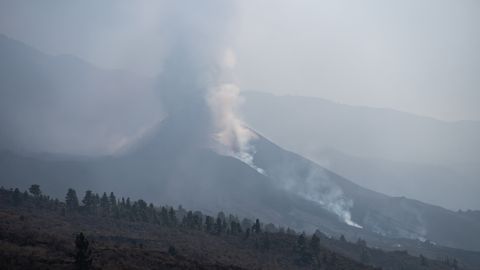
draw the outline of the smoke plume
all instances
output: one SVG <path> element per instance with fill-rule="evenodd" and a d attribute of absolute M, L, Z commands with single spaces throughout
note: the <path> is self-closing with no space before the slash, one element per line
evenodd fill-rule
<path fill-rule="evenodd" d="M 216 0 L 199 1 L 191 0 L 165 1 L 164 9 L 165 13 L 163 24 L 165 26 L 169 49 L 160 79 L 160 89 L 163 105 L 170 119 L 179 122 L 188 123 L 190 134 L 189 139 L 197 144 L 210 146 L 221 154 L 233 156 L 246 163 L 261 172 L 260 168 L 254 167 L 252 154 L 254 150 L 248 143 L 257 136 L 253 133 L 238 116 L 238 107 L 241 101 L 239 97 L 239 89 L 235 82 L 233 72 L 235 65 L 235 55 L 228 45 L 229 35 L 233 22 L 235 6 L 234 1 Z"/>

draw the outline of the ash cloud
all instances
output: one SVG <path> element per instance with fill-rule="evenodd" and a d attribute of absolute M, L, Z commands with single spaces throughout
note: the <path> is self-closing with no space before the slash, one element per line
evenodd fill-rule
<path fill-rule="evenodd" d="M 253 163 L 252 153 L 255 149 L 248 143 L 257 136 L 249 129 L 238 115 L 238 107 L 241 102 L 239 95 L 239 89 L 235 82 L 234 70 L 235 66 L 235 54 L 228 43 L 235 16 L 236 5 L 235 1 L 213 0 L 204 1 L 182 0 L 180 1 L 165 1 L 164 10 L 165 15 L 161 23 L 164 27 L 167 46 L 167 57 L 164 63 L 162 72 L 159 78 L 159 90 L 163 104 L 170 120 L 188 124 L 191 134 L 189 139 L 202 146 L 208 145 L 221 154 L 228 155 L 235 157 L 261 172 Z"/>

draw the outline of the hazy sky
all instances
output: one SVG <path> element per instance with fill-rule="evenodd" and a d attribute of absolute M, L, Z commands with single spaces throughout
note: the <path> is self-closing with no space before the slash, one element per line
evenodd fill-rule
<path fill-rule="evenodd" d="M 342 0 L 321 1 L 317 0 L 257 0 L 238 2 L 235 26 L 230 37 L 231 45 L 237 54 L 237 75 L 241 88 L 249 90 L 261 90 L 275 93 L 318 96 L 344 103 L 393 108 L 447 120 L 471 119 L 480 121 L 480 2 L 476 0 Z M 133 1 L 123 0 L 93 1 L 40 1 L 2 0 L 0 4 L 0 32 L 50 53 L 57 54 L 67 53 L 76 55 L 102 67 L 129 69 L 142 74 L 158 74 L 161 70 L 165 52 L 162 34 L 168 25 L 162 25 L 162 1 Z"/>

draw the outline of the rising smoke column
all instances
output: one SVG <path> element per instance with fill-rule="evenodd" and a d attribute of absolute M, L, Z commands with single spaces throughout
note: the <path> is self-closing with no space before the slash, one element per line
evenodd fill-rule
<path fill-rule="evenodd" d="M 228 45 L 229 35 L 235 8 L 235 2 L 227 0 L 168 0 L 164 2 L 164 14 L 162 22 L 166 31 L 165 37 L 169 47 L 163 69 L 159 79 L 163 105 L 168 115 L 167 120 L 181 126 L 180 136 L 184 136 L 187 141 L 181 143 L 211 147 L 219 153 L 237 158 L 263 174 L 267 174 L 264 170 L 254 165 L 253 160 L 254 148 L 249 142 L 257 137 L 238 116 L 238 108 L 242 101 L 239 97 L 239 89 L 235 82 L 234 70 L 235 66 L 235 55 Z M 350 226 L 361 227 L 352 221 L 349 210 L 351 202 L 344 197 L 342 190 L 333 183 L 318 180 L 322 178 L 314 172 L 303 178 L 283 177 L 295 171 L 292 167 L 289 172 L 267 172 L 276 179 L 278 185 L 309 200 L 316 202 L 324 208 L 337 215 Z"/>
<path fill-rule="evenodd" d="M 236 85 L 233 73 L 235 62 L 235 55 L 228 45 L 229 35 L 235 13 L 235 2 L 228 0 L 168 0 L 164 2 L 164 14 L 162 22 L 169 48 L 160 79 L 160 85 L 162 101 L 169 120 L 188 125 L 189 141 L 201 146 L 210 146 L 221 154 L 233 156 L 262 172 L 259 168 L 254 166 L 252 154 L 254 150 L 249 143 L 256 136 L 238 116 L 237 108 L 240 104 L 239 89 Z"/>

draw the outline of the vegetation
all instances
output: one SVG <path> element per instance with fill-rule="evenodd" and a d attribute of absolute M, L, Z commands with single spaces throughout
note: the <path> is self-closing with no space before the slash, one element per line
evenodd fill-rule
<path fill-rule="evenodd" d="M 277 227 L 273 224 L 262 224 L 259 218 L 254 221 L 221 212 L 214 216 L 204 214 L 199 211 L 187 210 L 180 206 L 175 209 L 170 206 L 157 207 L 142 200 L 133 201 L 129 198 L 117 198 L 114 193 L 100 195 L 91 191 L 86 191 L 80 203 L 75 190 L 68 189 L 64 203 L 43 194 L 38 185 L 32 185 L 28 193 L 16 189 L 12 190 L 0 189 L 0 251 L 0 269 L 187 269 L 384 269 L 461 269 L 456 259 L 438 261 L 422 256 L 416 257 L 401 252 L 386 252 L 367 247 L 367 243 L 360 239 L 355 243 L 350 243 L 343 237 L 337 240 L 318 232 L 312 235 L 297 233 L 293 229 Z"/>

